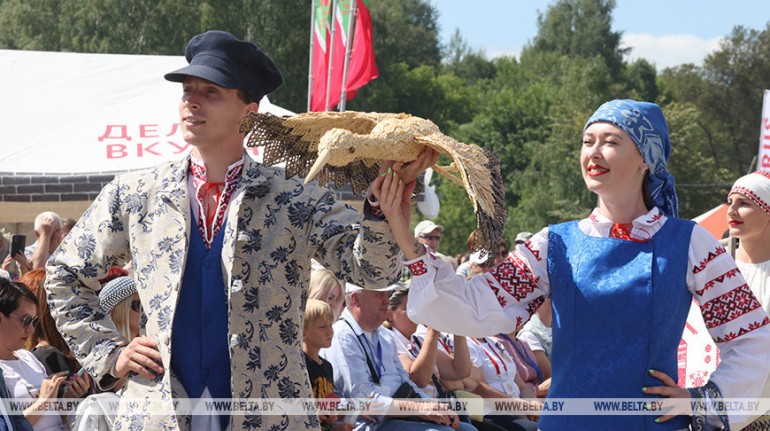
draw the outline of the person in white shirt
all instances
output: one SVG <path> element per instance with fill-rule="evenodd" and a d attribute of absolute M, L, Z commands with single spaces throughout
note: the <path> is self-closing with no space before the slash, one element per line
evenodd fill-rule
<path fill-rule="evenodd" d="M 757 298 L 766 312 L 770 313 L 770 171 L 757 171 L 736 180 L 728 195 L 727 201 L 729 206 L 727 214 L 730 236 L 739 240 L 739 245 L 735 255 L 736 263 L 752 292 Z M 770 429 L 770 410 L 763 417 L 753 422 L 745 430 L 749 431 Z M 770 398 L 770 379 L 763 390 L 762 398 Z"/>
<path fill-rule="evenodd" d="M 85 378 L 76 375 L 68 381 L 66 373 L 59 373 L 48 376 L 42 363 L 30 352 L 24 349 L 24 344 L 30 339 L 39 320 L 37 316 L 37 300 L 34 294 L 23 284 L 0 279 L 0 366 L 4 379 L 4 383 L 10 396 L 22 402 L 28 402 L 29 406 L 22 412 L 35 431 L 63 431 L 67 429 L 63 416 L 67 413 L 48 409 L 47 403 L 57 398 L 61 386 L 65 385 L 63 396 L 69 398 L 78 398 L 83 396 L 90 388 Z"/>
<path fill-rule="evenodd" d="M 413 382 L 432 398 L 443 398 L 449 391 L 463 389 L 462 380 L 470 375 L 471 369 L 471 364 L 467 341 L 463 336 L 454 337 L 454 356 L 450 356 L 441 346 L 443 337 L 441 333 L 431 328 L 426 328 L 424 332 L 417 333 L 418 325 L 410 319 L 406 312 L 408 301 L 409 287 L 393 291 L 389 298 L 390 304 L 386 327 L 390 329 L 397 346 L 399 359 Z"/>
<path fill-rule="evenodd" d="M 649 398 L 667 409 L 659 414 L 602 415 L 597 412 L 576 415 L 542 414 L 538 427 L 544 431 L 568 429 L 680 430 L 743 427 L 750 418 L 746 411 L 727 411 L 726 405 L 712 402 L 721 398 L 758 398 L 770 371 L 770 319 L 750 290 L 731 257 L 709 232 L 689 221 L 678 219 L 678 205 L 673 178 L 666 167 L 672 147 L 663 112 L 656 104 L 631 100 L 613 100 L 602 105 L 589 119 L 584 128 L 580 156 L 581 173 L 588 189 L 599 196 L 598 207 L 585 219 L 549 226 L 534 236 L 489 273 L 465 280 L 416 245 L 408 230 L 409 215 L 402 210 L 406 197 L 397 177 L 382 182 L 381 205 L 413 275 L 408 313 L 415 320 L 443 331 L 478 336 L 511 332 L 522 325 L 549 296 L 553 307 L 553 376 L 548 398 L 612 398 L 621 400 Z M 693 296 L 699 302 L 706 325 L 721 350 L 721 363 L 705 385 L 687 389 L 677 386 L 677 351 Z M 693 399 L 708 407 L 689 410 Z M 598 367 L 612 372 L 596 372 Z"/>
<path fill-rule="evenodd" d="M 389 405 L 386 416 L 376 418 L 359 416 L 354 429 L 371 431 L 376 430 L 384 431 L 475 430 L 470 424 L 461 422 L 456 414 L 440 403 L 418 400 L 429 397 L 410 381 L 409 375 L 401 364 L 395 342 L 389 330 L 381 326 L 387 315 L 389 303 L 387 292 L 399 286 L 392 285 L 386 290 L 368 290 L 346 283 L 346 308 L 337 322 L 333 325 L 334 336 L 331 348 L 321 350 L 320 355 L 333 365 L 335 392 L 346 398 L 375 399 L 379 405 Z M 406 421 L 405 412 L 419 412 Z"/>

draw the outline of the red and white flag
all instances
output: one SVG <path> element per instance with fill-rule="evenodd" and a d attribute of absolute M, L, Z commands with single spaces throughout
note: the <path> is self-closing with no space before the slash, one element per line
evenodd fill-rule
<path fill-rule="evenodd" d="M 315 14 L 313 26 L 312 67 L 311 71 L 312 81 L 310 104 L 310 111 L 325 111 L 325 106 L 330 40 L 330 17 L 332 0 L 314 0 Z"/>
<path fill-rule="evenodd" d="M 311 111 L 325 111 L 330 53 L 331 50 L 331 68 L 332 78 L 329 87 L 329 98 L 328 107 L 331 109 L 340 103 L 343 84 L 345 57 L 350 41 L 348 41 L 349 27 L 353 22 L 351 18 L 351 6 L 356 2 L 355 24 L 349 62 L 347 72 L 346 101 L 356 96 L 356 90 L 379 76 L 374 56 L 371 17 L 365 0 L 340 0 L 335 4 L 334 31 L 334 40 L 331 42 L 330 21 L 331 0 L 319 0 L 314 27 L 314 43 L 312 76 Z"/>

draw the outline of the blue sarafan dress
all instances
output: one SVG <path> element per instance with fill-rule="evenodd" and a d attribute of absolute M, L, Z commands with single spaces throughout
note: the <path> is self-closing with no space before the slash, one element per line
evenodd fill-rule
<path fill-rule="evenodd" d="M 686 287 L 687 253 L 693 222 L 670 218 L 662 229 L 647 242 L 638 242 L 612 238 L 588 236 L 579 229 L 577 221 L 551 226 L 549 230 L 548 273 L 550 278 L 553 313 L 553 353 L 551 358 L 554 372 L 549 398 L 633 399 L 654 398 L 641 392 L 643 387 L 661 385 L 658 380 L 650 376 L 649 369 L 659 370 L 671 376 L 677 376 L 677 350 L 693 296 Z M 571 416 L 543 414 L 539 426 L 544 430 L 590 429 L 637 430 L 674 430 L 688 428 L 689 418 L 679 417 L 660 424 L 653 422 L 658 415 L 631 413 L 602 416 L 582 415 Z"/>

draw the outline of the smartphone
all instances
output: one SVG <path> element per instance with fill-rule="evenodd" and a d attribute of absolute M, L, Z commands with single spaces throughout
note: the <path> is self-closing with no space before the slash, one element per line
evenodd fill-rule
<path fill-rule="evenodd" d="M 11 257 L 15 257 L 19 251 L 23 252 L 26 246 L 26 235 L 13 235 L 11 242 Z"/>

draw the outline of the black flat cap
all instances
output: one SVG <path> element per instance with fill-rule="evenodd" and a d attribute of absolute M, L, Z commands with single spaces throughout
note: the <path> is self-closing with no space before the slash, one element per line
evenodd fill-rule
<path fill-rule="evenodd" d="M 257 46 L 250 42 L 240 40 L 228 32 L 213 30 L 195 36 L 188 42 L 185 52 L 185 56 L 190 65 L 165 75 L 165 79 L 174 82 L 183 82 L 186 76 L 192 76 L 204 79 L 226 88 L 236 89 L 243 88 L 255 102 L 259 102 L 263 96 L 276 90 L 284 82 L 281 73 L 269 57 Z"/>

